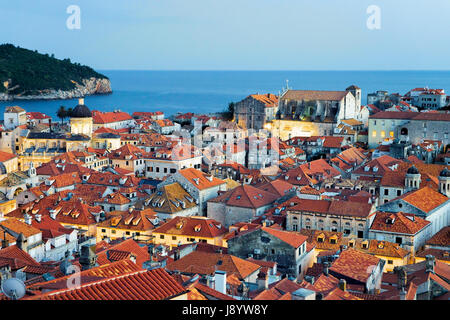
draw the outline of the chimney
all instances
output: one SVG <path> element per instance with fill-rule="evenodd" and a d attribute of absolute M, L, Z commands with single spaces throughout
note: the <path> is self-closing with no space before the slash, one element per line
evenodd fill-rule
<path fill-rule="evenodd" d="M 329 274 L 329 269 L 330 263 L 326 261 L 326 262 L 323 263 L 323 271 L 324 275 L 328 276 Z"/>
<path fill-rule="evenodd" d="M 218 270 L 216 271 L 215 272 L 215 290 L 216 290 L 224 294 L 228 294 L 226 292 L 226 273 L 227 272 Z"/>
<path fill-rule="evenodd" d="M 436 258 L 432 255 L 426 255 L 426 272 L 429 272 L 434 273 L 435 259 Z"/>
<path fill-rule="evenodd" d="M 347 284 L 345 279 L 340 279 L 339 284 L 339 288 L 343 291 L 345 292 L 347 288 Z"/>
<path fill-rule="evenodd" d="M 267 290 L 268 288 L 268 277 L 266 273 L 260 271 L 258 275 L 257 281 L 258 289 L 259 290 Z"/>
<path fill-rule="evenodd" d="M 306 275 L 305 274 L 304 280 L 308 282 L 312 285 L 314 285 L 315 280 L 314 276 Z"/>
<path fill-rule="evenodd" d="M 31 225 L 32 221 L 32 219 L 31 215 L 27 214 L 25 214 L 24 217 L 25 223 L 29 225 Z"/>
<path fill-rule="evenodd" d="M 394 267 L 394 273 L 398 274 L 397 275 L 397 286 L 400 291 L 404 291 L 405 287 L 406 289 L 407 281 L 407 274 L 405 269 L 404 266 Z"/>
<path fill-rule="evenodd" d="M 81 254 L 79 260 L 83 270 L 91 269 L 92 267 L 96 266 L 97 262 L 97 256 L 89 245 L 83 245 L 81 249 Z"/>
<path fill-rule="evenodd" d="M 17 236 L 16 244 L 18 248 L 22 250 L 27 252 L 28 247 L 27 240 L 23 234 L 24 233 L 20 233 L 18 237 Z"/>

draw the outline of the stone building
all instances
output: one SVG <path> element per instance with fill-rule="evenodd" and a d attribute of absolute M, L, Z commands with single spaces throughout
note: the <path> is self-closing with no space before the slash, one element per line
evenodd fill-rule
<path fill-rule="evenodd" d="M 235 121 L 240 127 L 248 129 L 259 130 L 263 129 L 267 121 L 272 121 L 275 117 L 278 110 L 278 96 L 269 93 L 267 94 L 254 94 L 235 104 L 235 113 L 234 115 Z"/>
<path fill-rule="evenodd" d="M 313 249 L 307 245 L 307 237 L 296 232 L 283 231 L 267 227 L 262 227 L 248 232 L 239 234 L 235 237 L 228 239 L 228 252 L 233 255 L 240 257 L 244 259 L 251 257 L 260 260 L 274 261 L 277 262 L 277 270 L 282 273 L 291 276 L 298 277 L 302 277 L 308 268 L 313 257 Z"/>
<path fill-rule="evenodd" d="M 387 139 L 397 140 L 402 142 L 410 142 L 413 144 L 419 144 L 424 140 L 440 140 L 445 145 L 450 143 L 449 137 L 450 125 L 450 113 L 441 112 L 393 112 L 386 111 L 379 112 L 369 117 L 369 131 L 368 144 L 369 148 L 375 148 L 381 143 Z"/>
<path fill-rule="evenodd" d="M 358 116 L 361 106 L 361 89 L 353 85 L 348 88 L 344 91 L 325 91 L 303 90 L 288 90 L 283 93 L 279 100 L 279 109 L 280 119 L 274 122 L 274 128 L 279 131 L 280 137 L 284 140 L 297 136 L 311 136 L 316 135 L 321 136 L 328 135 L 332 135 L 339 122 L 344 119 L 354 119 Z"/>

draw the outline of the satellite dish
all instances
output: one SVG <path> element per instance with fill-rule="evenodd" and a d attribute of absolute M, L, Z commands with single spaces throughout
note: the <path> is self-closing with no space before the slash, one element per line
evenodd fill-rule
<path fill-rule="evenodd" d="M 5 295 L 9 298 L 13 300 L 18 300 L 22 298 L 25 294 L 26 292 L 26 288 L 24 283 L 20 280 L 16 278 L 11 278 L 2 282 L 1 289 Z"/>

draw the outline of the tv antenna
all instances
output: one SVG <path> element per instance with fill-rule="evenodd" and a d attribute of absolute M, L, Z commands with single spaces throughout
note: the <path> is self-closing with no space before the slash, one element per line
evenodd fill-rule
<path fill-rule="evenodd" d="M 24 283 L 20 280 L 16 278 L 11 278 L 7 280 L 2 282 L 1 289 L 2 291 L 9 299 L 14 300 L 18 300 L 22 298 L 25 294 L 26 292 L 26 288 Z"/>

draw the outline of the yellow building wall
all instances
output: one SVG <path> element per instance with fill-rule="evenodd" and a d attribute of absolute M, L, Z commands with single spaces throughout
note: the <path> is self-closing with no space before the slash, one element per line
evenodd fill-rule
<path fill-rule="evenodd" d="M 84 134 L 90 136 L 92 135 L 93 129 L 93 119 L 91 118 L 71 118 L 70 121 L 71 134 Z"/>
<path fill-rule="evenodd" d="M 194 238 L 198 243 L 202 240 L 206 240 L 206 243 L 209 244 L 219 246 L 223 246 L 223 236 L 217 237 L 215 238 L 197 237 L 181 235 L 177 235 L 157 233 L 153 233 L 153 243 L 158 245 L 161 244 L 170 246 L 172 248 L 178 246 L 179 242 L 181 245 L 193 243 L 187 239 Z M 164 239 L 159 238 L 163 234 Z M 175 236 L 175 239 L 171 238 Z"/>
<path fill-rule="evenodd" d="M 16 199 L 14 199 L 1 203 L 0 204 L 0 216 L 1 214 L 5 215 L 10 212 L 16 209 L 17 207 L 16 203 Z"/>
<path fill-rule="evenodd" d="M 146 242 L 151 240 L 151 236 L 152 234 L 150 230 L 146 231 L 138 231 L 134 230 L 126 229 L 111 228 L 98 226 L 97 229 L 96 236 L 97 242 L 102 241 L 104 237 L 107 237 L 112 240 L 119 239 L 123 237 L 127 238 L 131 237 L 133 233 L 139 232 L 140 234 L 139 236 L 135 236 L 135 240 L 139 241 Z M 104 228 L 105 232 L 102 232 Z M 129 232 L 129 234 L 125 233 Z"/>

